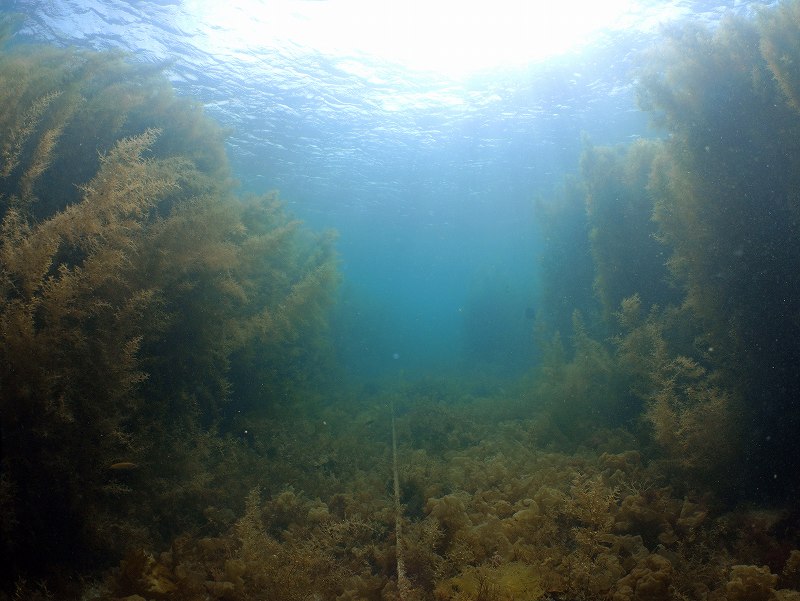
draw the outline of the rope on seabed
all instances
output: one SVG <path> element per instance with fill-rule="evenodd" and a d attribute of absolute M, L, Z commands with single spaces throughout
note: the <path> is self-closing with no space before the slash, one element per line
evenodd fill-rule
<path fill-rule="evenodd" d="M 406 574 L 403 542 L 402 533 L 402 509 L 400 499 L 400 490 L 398 470 L 397 449 L 397 442 L 394 406 L 392 401 L 391 408 L 392 442 L 392 452 L 394 487 L 395 521 L 396 551 L 397 583 L 398 589 L 398 597 L 399 601 L 404 601 L 408 598 L 408 594 L 410 590 L 410 583 Z"/>

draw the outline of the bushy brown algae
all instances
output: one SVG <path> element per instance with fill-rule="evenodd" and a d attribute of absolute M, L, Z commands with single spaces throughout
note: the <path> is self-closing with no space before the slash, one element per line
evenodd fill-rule
<path fill-rule="evenodd" d="M 324 359 L 321 326 L 338 276 L 330 239 L 308 234 L 285 215 L 277 198 L 242 200 L 233 196 L 220 130 L 194 103 L 177 98 L 160 70 L 133 64 L 120 55 L 26 46 L 2 51 L 0 74 L 4 97 L 0 114 L 0 191 L 2 223 L 0 270 L 2 341 L 2 431 L 3 581 L 11 586 L 18 577 L 54 578 L 53 573 L 114 561 L 122 548 L 154 544 L 197 524 L 216 485 L 236 490 L 213 473 L 239 452 L 234 441 L 213 433 L 230 403 L 249 404 L 252 391 L 231 388 L 232 358 L 240 370 L 258 369 L 260 381 L 276 394 L 314 372 L 300 368 L 305 358 Z M 266 373 L 251 358 L 260 353 L 273 359 Z M 137 470 L 108 469 L 135 462 Z"/>

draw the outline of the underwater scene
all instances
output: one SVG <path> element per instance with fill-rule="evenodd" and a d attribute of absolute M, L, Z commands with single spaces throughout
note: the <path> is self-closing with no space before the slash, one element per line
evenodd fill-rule
<path fill-rule="evenodd" d="M 800 1 L 716 3 L 704 2 L 494 3 L 480 14 L 458 4 L 164 0 L 5 0 L 0 19 L 0 600 L 407 601 L 800 601 Z"/>

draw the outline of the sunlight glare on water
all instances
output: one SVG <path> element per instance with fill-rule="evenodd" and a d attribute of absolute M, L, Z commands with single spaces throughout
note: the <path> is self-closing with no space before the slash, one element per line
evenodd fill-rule
<path fill-rule="evenodd" d="M 603 1 L 567 0 L 563 2 L 503 0 L 465 3 L 453 0 L 430 2 L 411 0 L 407 2 L 377 2 L 361 0 L 343 0 L 327 2 L 264 2 L 260 0 L 234 0 L 222 3 L 205 0 L 189 0 L 185 6 L 186 12 L 208 27 L 208 42 L 211 52 L 225 54 L 224 50 L 239 47 L 254 48 L 291 45 L 330 56 L 367 57 L 396 64 L 412 71 L 427 71 L 451 78 L 462 78 L 478 71 L 499 67 L 517 67 L 589 44 L 601 31 L 623 27 L 635 4 L 627 0 L 609 0 Z"/>

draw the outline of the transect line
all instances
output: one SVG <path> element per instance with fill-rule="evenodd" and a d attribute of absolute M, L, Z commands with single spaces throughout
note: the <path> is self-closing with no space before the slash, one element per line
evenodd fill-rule
<path fill-rule="evenodd" d="M 391 407 L 392 443 L 392 452 L 394 487 L 395 521 L 396 549 L 397 583 L 398 589 L 398 600 L 403 601 L 407 598 L 410 591 L 410 583 L 406 575 L 403 541 L 402 538 L 402 508 L 400 500 L 400 490 L 398 470 L 397 447 L 397 441 L 395 421 L 394 403 L 392 402 Z"/>

